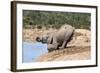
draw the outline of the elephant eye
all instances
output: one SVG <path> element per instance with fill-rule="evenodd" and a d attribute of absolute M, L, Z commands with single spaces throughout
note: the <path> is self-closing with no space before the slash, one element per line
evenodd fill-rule
<path fill-rule="evenodd" d="M 41 39 L 38 37 L 35 39 L 38 41 Z"/>

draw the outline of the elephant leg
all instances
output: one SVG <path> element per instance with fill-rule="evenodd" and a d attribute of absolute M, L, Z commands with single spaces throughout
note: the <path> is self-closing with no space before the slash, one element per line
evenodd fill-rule
<path fill-rule="evenodd" d="M 67 43 L 71 41 L 74 34 L 74 32 L 72 32 L 72 33 L 69 37 L 68 39 L 64 40 L 64 41 L 61 47 L 59 48 L 61 49 L 66 48 L 67 44 Z"/>
<path fill-rule="evenodd" d="M 55 48 L 56 47 L 52 44 L 48 44 L 47 49 L 48 47 L 48 52 L 52 52 Z"/>
<path fill-rule="evenodd" d="M 48 52 L 53 52 L 51 51 L 57 50 L 58 46 L 57 40 L 56 37 L 52 36 L 52 43 L 48 44 L 48 48 L 47 46 L 48 50 Z"/>
<path fill-rule="evenodd" d="M 55 50 L 58 49 L 58 45 L 56 37 L 53 36 L 53 40 L 52 44 L 55 46 Z"/>
<path fill-rule="evenodd" d="M 48 36 L 50 37 L 47 39 L 47 43 L 50 44 L 52 44 L 53 40 L 53 38 L 52 34 Z"/>
<path fill-rule="evenodd" d="M 58 47 L 61 49 L 66 48 L 68 42 L 70 42 L 72 38 L 74 33 L 72 32 L 73 33 L 66 36 L 67 37 L 66 41 L 65 39 L 61 47 Z"/>
<path fill-rule="evenodd" d="M 62 49 L 66 48 L 67 42 L 66 40 L 65 40 L 62 45 L 62 46 L 58 48 L 60 49 Z"/>
<path fill-rule="evenodd" d="M 73 31 L 67 42 L 69 42 L 73 39 L 74 33 Z"/>

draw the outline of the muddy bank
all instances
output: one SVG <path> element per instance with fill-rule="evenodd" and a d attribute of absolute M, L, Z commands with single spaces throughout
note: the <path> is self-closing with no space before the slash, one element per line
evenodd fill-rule
<path fill-rule="evenodd" d="M 37 61 L 41 62 L 46 61 L 55 61 L 70 60 L 86 60 L 91 58 L 90 54 L 91 56 L 91 45 L 90 47 L 91 41 L 91 34 L 90 30 L 82 29 L 76 29 L 75 32 L 75 34 L 71 42 L 68 43 L 68 47 L 62 50 L 57 50 L 47 54 L 40 56 Z M 35 40 L 37 36 L 48 33 L 52 32 L 56 32 L 57 30 L 52 29 L 46 30 L 32 29 L 24 29 L 23 31 L 23 35 L 24 41 L 32 42 L 36 42 L 36 40 Z"/>

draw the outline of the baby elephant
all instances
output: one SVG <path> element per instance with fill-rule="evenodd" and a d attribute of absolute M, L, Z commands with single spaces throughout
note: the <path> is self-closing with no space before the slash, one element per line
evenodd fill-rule
<path fill-rule="evenodd" d="M 50 52 L 54 50 L 62 49 L 66 48 L 68 42 L 72 39 L 75 29 L 75 28 L 70 25 L 64 25 L 56 32 L 55 32 L 43 35 L 37 37 L 36 39 L 38 42 L 47 43 L 48 47 L 48 51 Z"/>

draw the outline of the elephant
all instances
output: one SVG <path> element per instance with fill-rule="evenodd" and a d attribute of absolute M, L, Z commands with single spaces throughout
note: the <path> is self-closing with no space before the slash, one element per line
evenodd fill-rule
<path fill-rule="evenodd" d="M 56 32 L 49 33 L 44 35 L 38 36 L 36 39 L 36 41 L 44 43 L 47 43 L 49 53 L 50 52 L 54 50 L 57 50 L 66 48 L 68 43 L 69 42 L 70 42 L 74 34 L 75 30 L 75 28 L 70 25 L 62 25 L 60 29 Z"/>

